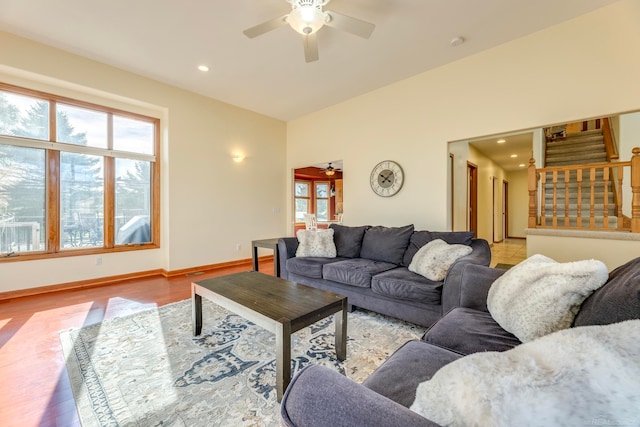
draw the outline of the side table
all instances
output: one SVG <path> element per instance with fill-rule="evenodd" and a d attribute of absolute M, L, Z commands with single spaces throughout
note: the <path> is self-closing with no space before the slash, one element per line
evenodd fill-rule
<path fill-rule="evenodd" d="M 274 250 L 274 272 L 276 277 L 280 277 L 280 270 L 279 255 L 277 246 L 279 238 L 271 238 L 273 239 L 268 239 L 252 240 L 252 251 L 253 271 L 259 271 L 258 264 L 258 248 L 260 247 Z"/>

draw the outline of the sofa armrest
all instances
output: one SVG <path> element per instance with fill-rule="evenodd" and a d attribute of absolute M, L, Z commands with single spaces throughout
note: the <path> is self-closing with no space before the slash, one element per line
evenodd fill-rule
<path fill-rule="evenodd" d="M 450 267 L 445 278 L 442 294 L 442 313 L 448 312 L 451 308 L 460 306 L 460 282 L 463 270 L 468 265 L 472 265 L 489 266 L 491 259 L 491 251 L 488 242 L 484 239 L 473 239 L 471 243 L 472 253 L 459 259 Z"/>
<path fill-rule="evenodd" d="M 493 282 L 499 277 L 505 273 L 505 270 L 493 268 L 485 266 L 470 264 L 463 266 L 455 282 L 447 283 L 453 288 L 457 289 L 459 298 L 456 305 L 451 305 L 443 308 L 445 313 L 455 307 L 463 307 L 488 312 L 487 303 L 487 298 L 489 290 Z"/>
<path fill-rule="evenodd" d="M 388 427 L 399 426 L 417 426 L 434 427 L 438 425 L 403 406 L 365 387 L 330 369 L 319 365 L 309 365 L 299 372 L 293 379 L 286 391 L 281 404 L 281 425 L 289 427 L 321 427 L 382 426 Z"/>
<path fill-rule="evenodd" d="M 280 277 L 286 280 L 288 279 L 288 272 L 286 268 L 286 263 L 287 259 L 295 257 L 296 251 L 299 243 L 296 237 L 287 237 L 283 238 L 279 238 L 278 243 L 278 249 L 280 269 Z"/>

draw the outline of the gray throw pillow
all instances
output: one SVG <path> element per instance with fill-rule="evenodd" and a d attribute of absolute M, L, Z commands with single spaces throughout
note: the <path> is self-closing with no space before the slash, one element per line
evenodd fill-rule
<path fill-rule="evenodd" d="M 369 226 L 362 226 L 354 227 L 335 224 L 331 224 L 330 228 L 334 230 L 334 240 L 338 257 L 354 258 L 358 258 L 360 255 L 361 248 L 364 235 Z"/>
<path fill-rule="evenodd" d="M 607 283 L 597 290 L 583 302 L 574 322 L 574 326 L 601 325 L 619 322 L 627 320 L 640 318 L 640 256 L 615 269 L 610 273 Z"/>
<path fill-rule="evenodd" d="M 409 243 L 409 240 L 414 230 L 414 224 L 401 227 L 391 227 L 377 226 L 369 228 L 364 235 L 360 256 L 362 258 L 392 263 L 398 265 L 402 263 L 404 254 Z"/>

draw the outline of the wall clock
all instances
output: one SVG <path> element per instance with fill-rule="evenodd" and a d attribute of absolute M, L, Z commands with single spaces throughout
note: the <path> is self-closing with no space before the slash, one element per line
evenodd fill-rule
<path fill-rule="evenodd" d="M 372 170 L 370 178 L 370 184 L 373 191 L 380 196 L 385 197 L 389 197 L 395 195 L 402 187 L 404 179 L 404 174 L 400 165 L 394 161 L 386 160 L 377 164 Z"/>

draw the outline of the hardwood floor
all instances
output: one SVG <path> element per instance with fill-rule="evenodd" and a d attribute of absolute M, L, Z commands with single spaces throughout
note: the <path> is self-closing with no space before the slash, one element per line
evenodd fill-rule
<path fill-rule="evenodd" d="M 23 297 L 0 302 L 0 381 L 2 388 L 0 399 L 0 426 L 7 427 L 51 426 L 66 427 L 80 426 L 73 396 L 68 377 L 58 335 L 59 330 L 80 327 L 112 318 L 190 298 L 190 283 L 204 278 L 251 270 L 251 262 L 244 265 L 222 269 L 193 276 L 182 276 L 169 279 L 163 277 L 134 280 L 88 289 L 58 292 L 35 296 Z M 273 275 L 273 263 L 260 262 L 261 271 Z"/>

